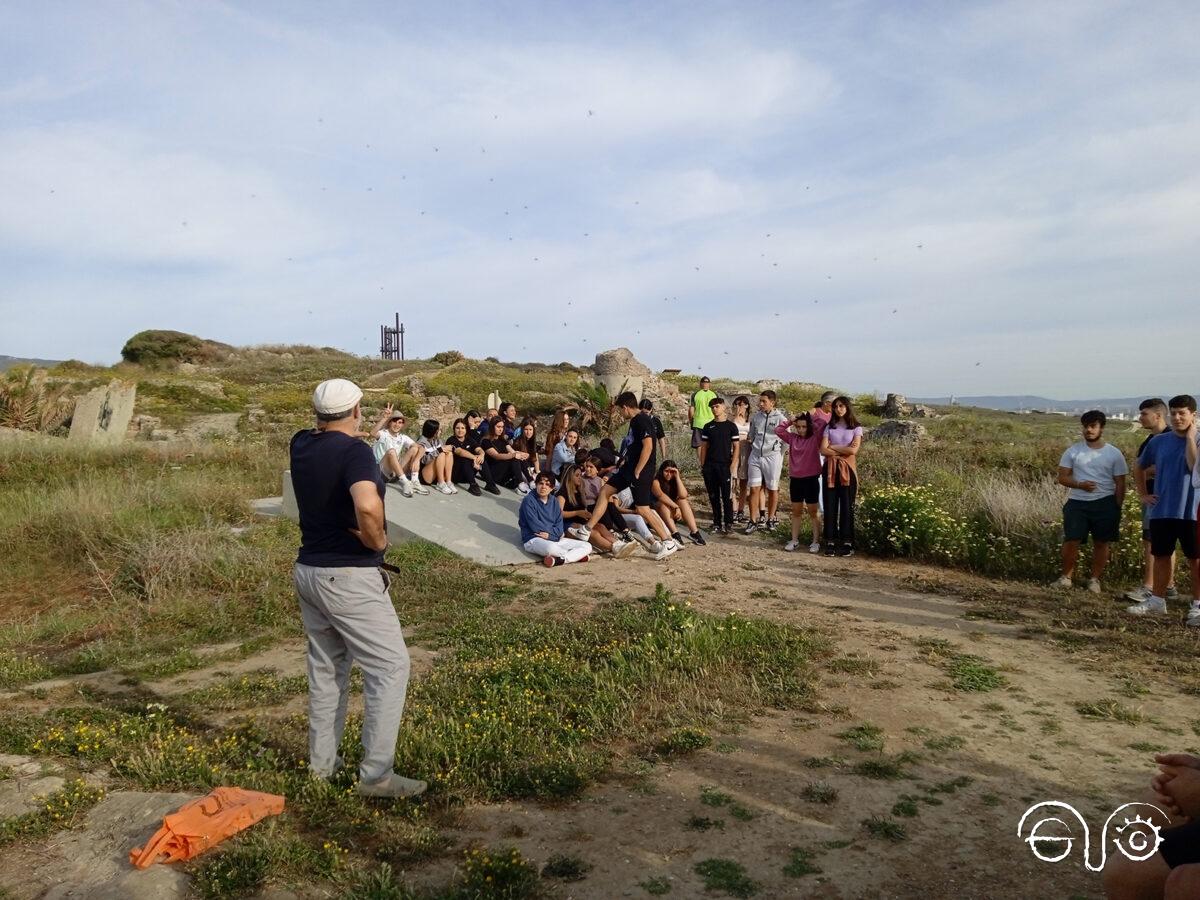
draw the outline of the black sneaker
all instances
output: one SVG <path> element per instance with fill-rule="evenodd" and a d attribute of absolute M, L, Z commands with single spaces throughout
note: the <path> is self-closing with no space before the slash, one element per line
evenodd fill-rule
<path fill-rule="evenodd" d="M 761 527 L 760 522 L 751 520 L 743 530 L 743 534 L 749 535 L 752 534 Z"/>
<path fill-rule="evenodd" d="M 679 531 L 675 531 L 672 535 L 672 539 L 674 539 L 678 544 L 683 545 L 683 536 Z"/>
<path fill-rule="evenodd" d="M 706 545 L 706 541 L 702 533 L 698 530 L 688 535 L 693 544 L 702 546 Z"/>
<path fill-rule="evenodd" d="M 848 545 L 844 545 L 838 550 L 838 555 L 842 557 L 849 557 L 854 555 L 854 548 Z"/>
<path fill-rule="evenodd" d="M 471 484 L 468 488 L 468 493 L 474 496 L 479 496 L 482 494 L 482 490 L 480 488 L 477 484 Z"/>
<path fill-rule="evenodd" d="M 837 554 L 837 549 L 832 543 L 827 543 L 824 550 L 824 556 L 829 557 L 835 557 Z"/>
<path fill-rule="evenodd" d="M 767 520 L 766 529 L 769 531 L 774 531 L 777 527 L 779 523 L 777 518 L 770 518 Z"/>
<path fill-rule="evenodd" d="M 735 524 L 743 523 L 747 521 L 747 517 L 744 511 L 738 511 L 735 515 L 733 520 Z"/>
<path fill-rule="evenodd" d="M 490 493 L 496 495 L 500 495 L 501 493 L 500 488 L 493 484 L 494 485 L 488 485 L 485 489 Z"/>

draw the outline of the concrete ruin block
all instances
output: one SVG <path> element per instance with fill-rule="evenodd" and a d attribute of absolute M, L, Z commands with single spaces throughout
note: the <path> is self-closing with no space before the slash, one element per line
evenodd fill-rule
<path fill-rule="evenodd" d="M 78 400 L 73 414 L 69 437 L 73 440 L 82 440 L 103 443 L 116 443 L 125 439 L 133 415 L 136 397 L 136 385 L 113 381 L 107 386 L 94 389 Z"/>
<path fill-rule="evenodd" d="M 907 415 L 911 410 L 904 395 L 895 393 L 888 393 L 883 408 L 882 415 L 887 418 L 897 418 Z"/>

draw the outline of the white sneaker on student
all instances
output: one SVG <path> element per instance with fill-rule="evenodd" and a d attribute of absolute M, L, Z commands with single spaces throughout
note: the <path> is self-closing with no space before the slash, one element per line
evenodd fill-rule
<path fill-rule="evenodd" d="M 782 548 L 787 552 L 793 552 L 799 548 L 800 544 L 798 540 L 791 540 Z"/>
<path fill-rule="evenodd" d="M 528 484 L 522 481 L 523 482 L 519 483 L 517 489 L 520 494 L 524 495 L 529 493 L 530 489 Z"/>
<path fill-rule="evenodd" d="M 664 559 L 678 551 L 679 545 L 673 540 L 666 540 L 661 543 L 661 547 L 654 556 L 655 561 Z"/>
<path fill-rule="evenodd" d="M 1073 587 L 1073 580 L 1068 576 L 1064 575 L 1052 583 L 1051 587 L 1056 588 L 1064 588 L 1068 589 Z"/>
<path fill-rule="evenodd" d="M 1164 615 L 1167 611 L 1165 600 L 1153 595 L 1145 600 L 1127 607 L 1126 611 L 1131 614 L 1141 616 L 1148 615 Z"/>
<path fill-rule="evenodd" d="M 632 541 L 627 542 L 620 540 L 614 542 L 612 549 L 612 555 L 618 559 L 625 559 L 638 549 L 638 545 Z"/>
<path fill-rule="evenodd" d="M 631 531 L 630 534 L 633 540 L 649 553 L 656 553 L 660 549 L 660 545 L 636 531 Z"/>
<path fill-rule="evenodd" d="M 411 498 L 413 495 L 414 491 L 412 483 L 407 477 L 401 476 L 399 482 L 399 487 L 402 494 L 406 497 Z"/>
<path fill-rule="evenodd" d="M 449 493 L 454 494 L 460 493 L 457 488 L 452 482 L 446 482 L 446 485 L 449 489 Z"/>
<path fill-rule="evenodd" d="M 568 535 L 580 541 L 588 541 L 590 536 L 590 532 L 585 524 L 577 524 L 568 527 L 566 530 Z"/>
<path fill-rule="evenodd" d="M 443 494 L 447 495 L 457 492 L 448 484 L 444 482 L 436 484 L 436 489 Z"/>
<path fill-rule="evenodd" d="M 1088 591 L 1095 594 L 1100 594 L 1102 591 L 1100 580 L 1094 577 L 1089 579 L 1087 586 Z"/>
<path fill-rule="evenodd" d="M 1130 590 L 1124 594 L 1124 598 L 1132 601 L 1139 602 L 1149 598 L 1152 594 L 1152 589 L 1143 585 Z"/>
<path fill-rule="evenodd" d="M 813 541 L 809 546 L 808 550 L 810 554 L 818 554 L 821 549 L 821 545 L 819 541 Z"/>
<path fill-rule="evenodd" d="M 1186 623 L 1187 627 L 1200 628 L 1200 602 L 1193 601 L 1188 613 Z"/>
<path fill-rule="evenodd" d="M 420 483 L 419 479 L 412 481 L 413 490 L 417 493 L 423 495 L 429 495 L 430 491 L 428 487 Z"/>

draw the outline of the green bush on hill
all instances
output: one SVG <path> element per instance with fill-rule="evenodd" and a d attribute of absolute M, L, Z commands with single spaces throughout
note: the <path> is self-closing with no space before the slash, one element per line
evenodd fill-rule
<path fill-rule="evenodd" d="M 146 330 L 136 334 L 127 341 L 120 352 L 125 361 L 149 367 L 183 362 L 202 363 L 218 358 L 231 348 L 227 345 L 203 339 L 190 334 L 171 330 Z"/>

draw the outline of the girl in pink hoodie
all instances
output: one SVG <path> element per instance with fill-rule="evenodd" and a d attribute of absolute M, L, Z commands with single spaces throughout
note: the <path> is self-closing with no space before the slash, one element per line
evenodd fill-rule
<path fill-rule="evenodd" d="M 812 541 L 809 547 L 809 553 L 820 553 L 820 522 L 819 500 L 822 465 L 819 454 L 822 436 L 827 423 L 805 412 L 781 424 L 776 428 L 775 433 L 789 447 L 789 461 L 791 512 L 791 541 L 785 546 L 785 550 L 791 552 L 800 546 L 799 538 L 802 520 L 807 512 L 812 531 Z"/>

